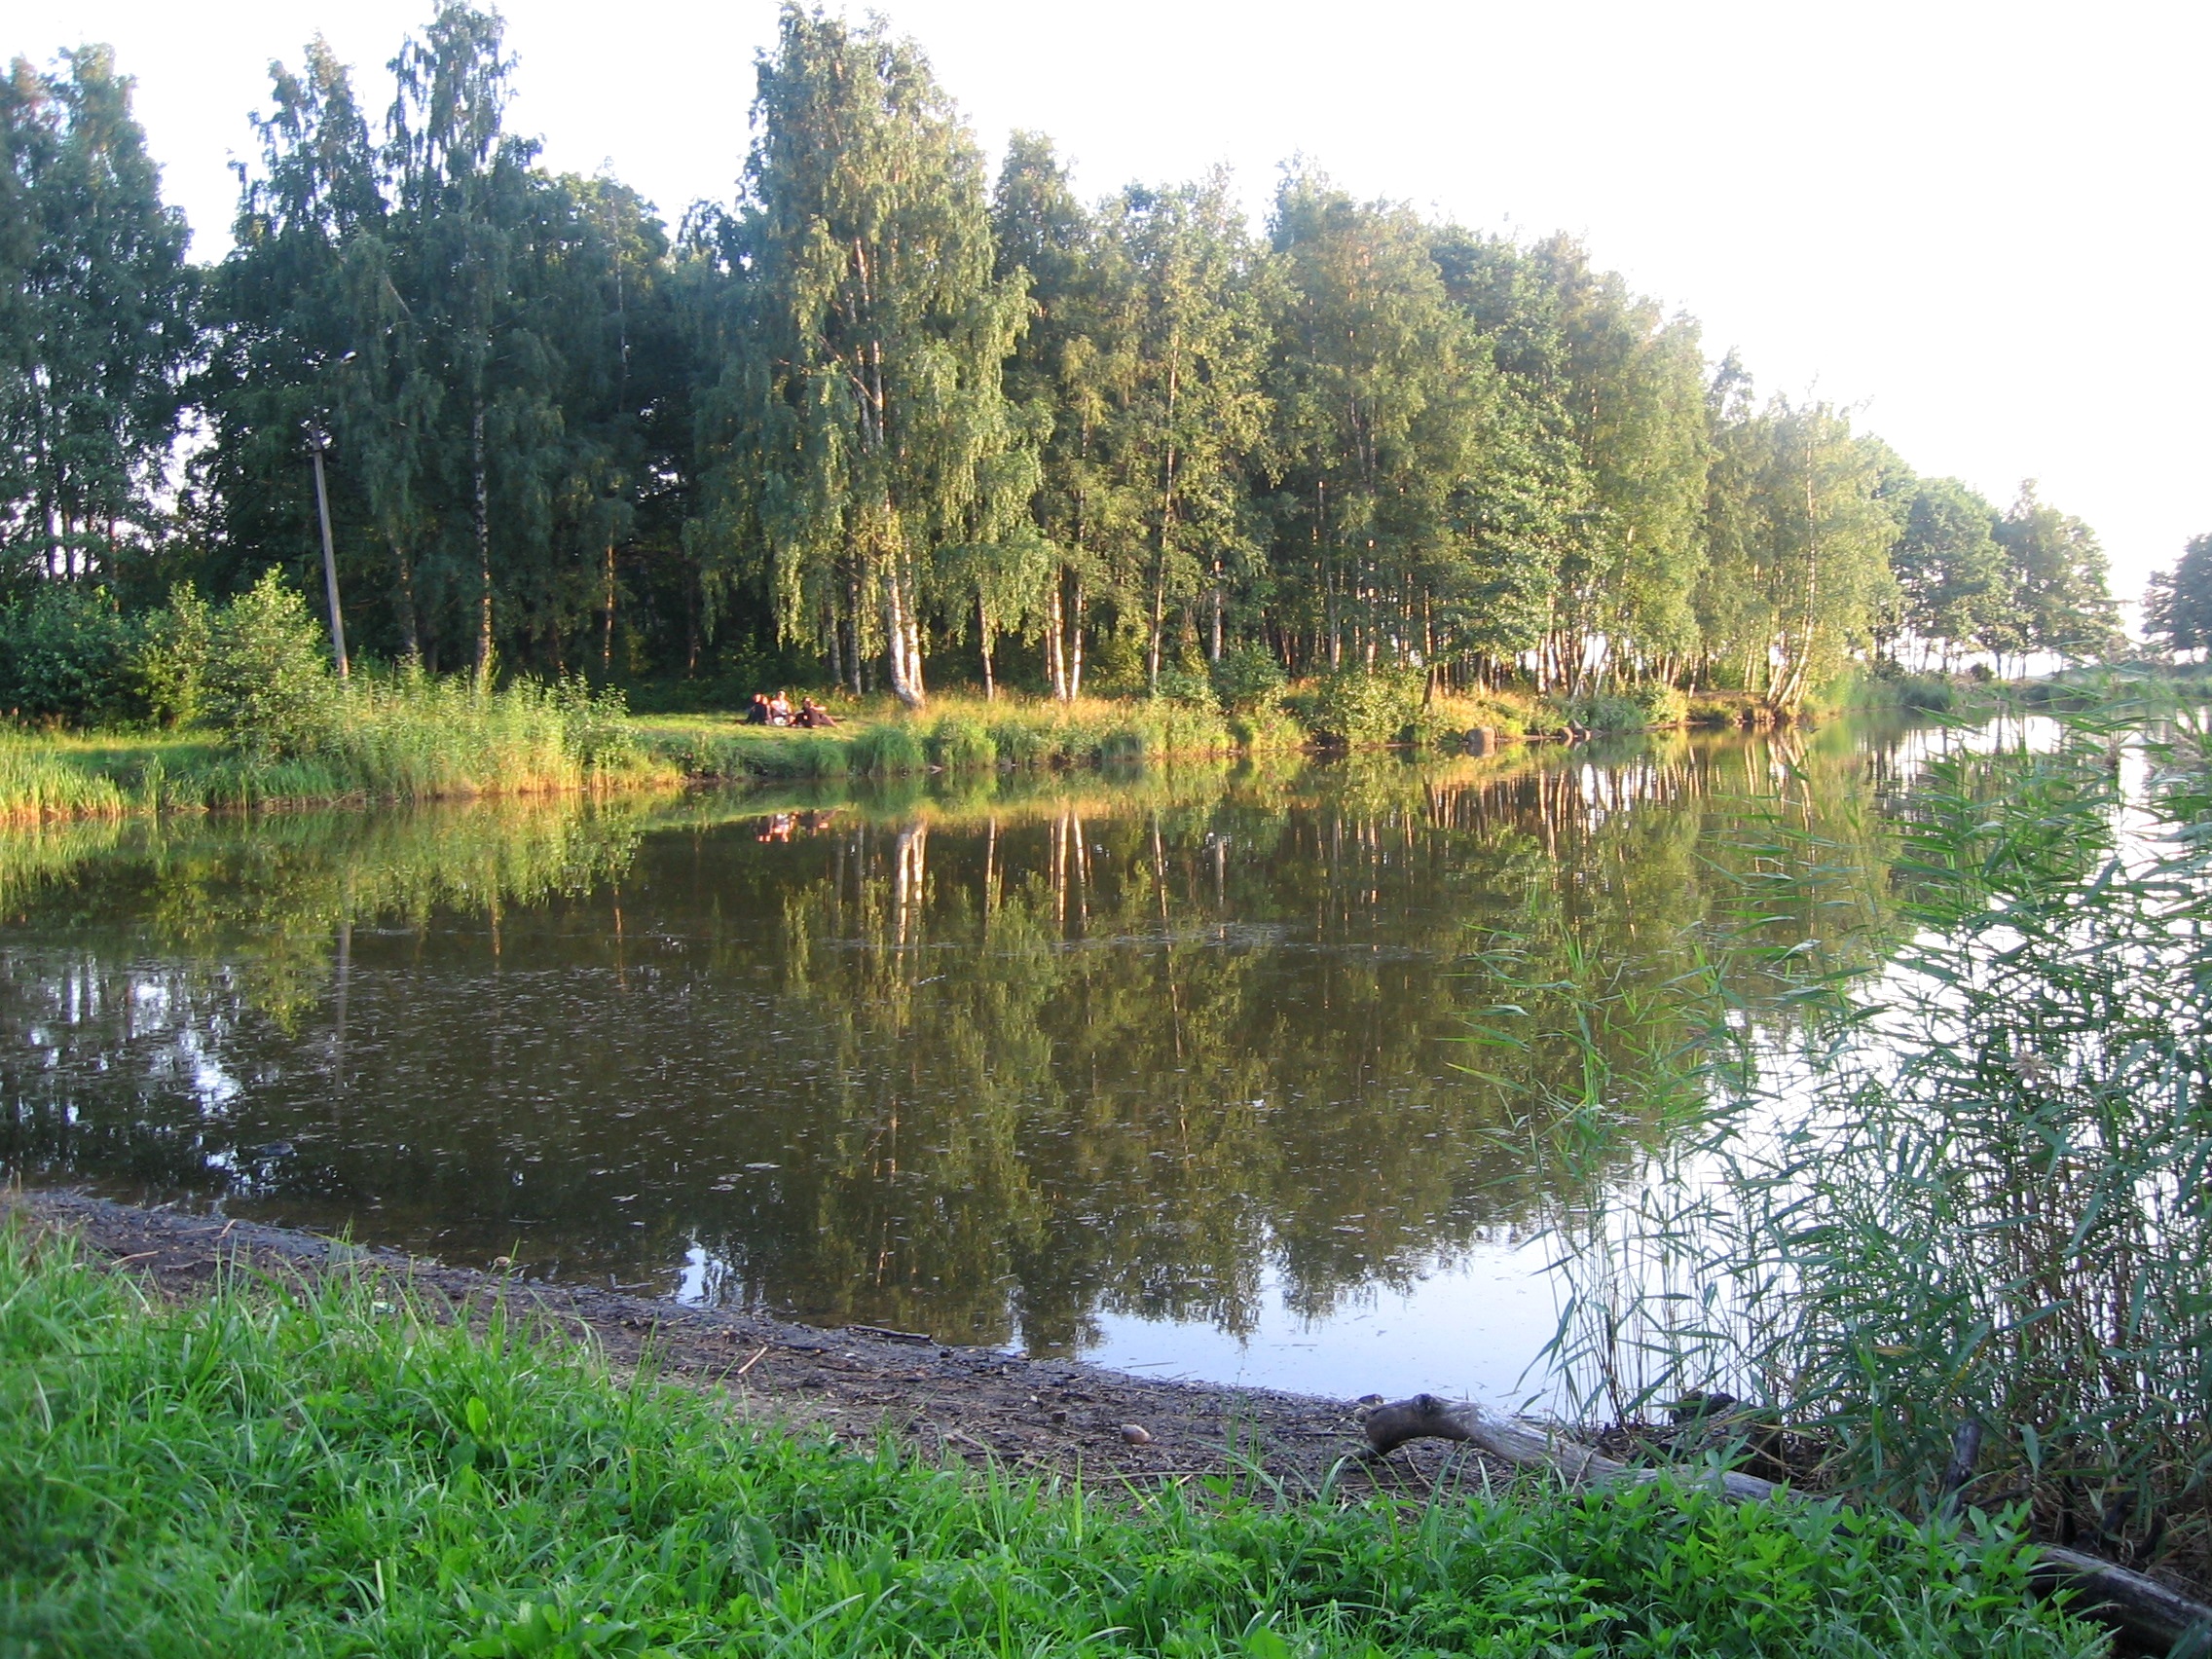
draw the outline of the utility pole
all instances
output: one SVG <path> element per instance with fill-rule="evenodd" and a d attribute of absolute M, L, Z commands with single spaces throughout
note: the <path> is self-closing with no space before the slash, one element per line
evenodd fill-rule
<path fill-rule="evenodd" d="M 309 440 L 315 485 L 329 618 L 336 668 L 341 681 L 350 679 L 350 665 L 344 633 L 324 467 L 324 454 L 329 446 L 329 436 L 317 425 L 310 429 Z"/>

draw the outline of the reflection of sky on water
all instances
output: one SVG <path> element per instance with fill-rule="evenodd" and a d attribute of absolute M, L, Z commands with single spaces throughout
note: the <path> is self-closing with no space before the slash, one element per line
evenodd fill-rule
<path fill-rule="evenodd" d="M 1355 1398 L 1374 1391 L 1394 1398 L 1419 1391 L 1501 1401 L 1517 1399 L 1542 1381 L 1527 1369 L 1556 1329 L 1558 1312 L 1551 1282 L 1542 1270 L 1551 1253 L 1548 1243 L 1483 1238 L 1406 1290 L 1374 1287 L 1352 1307 L 1324 1321 L 1309 1321 L 1285 1306 L 1281 1286 L 1272 1274 L 1263 1283 L 1254 1328 L 1240 1339 L 1208 1324 L 1108 1314 L 1099 1318 L 1099 1338 L 1082 1356 L 1100 1365 L 1159 1378 L 1185 1379 Z"/>
<path fill-rule="evenodd" d="M 1327 1318 L 1312 1319 L 1287 1304 L 1281 1280 L 1271 1271 L 1261 1279 L 1249 1328 L 1235 1335 L 1208 1321 L 1104 1312 L 1078 1356 L 1094 1364 L 1161 1380 L 1196 1381 L 1355 1398 L 1372 1391 L 1396 1396 L 1422 1390 L 1504 1402 L 1541 1391 L 1543 1378 L 1530 1364 L 1557 1329 L 1559 1309 L 1546 1268 L 1557 1242 L 1504 1234 L 1477 1239 L 1404 1289 L 1371 1286 Z M 730 1294 L 733 1277 L 727 1265 L 695 1240 L 685 1248 L 672 1294 L 683 1306 L 715 1306 Z"/>

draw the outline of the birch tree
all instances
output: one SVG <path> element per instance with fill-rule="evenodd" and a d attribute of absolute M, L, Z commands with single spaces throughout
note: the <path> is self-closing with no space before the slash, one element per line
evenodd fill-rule
<path fill-rule="evenodd" d="M 856 633 L 863 609 L 874 609 L 890 688 L 910 709 L 924 706 L 925 625 L 946 547 L 972 546 L 1012 523 L 995 498 L 1009 490 L 1025 505 L 1023 469 L 1003 464 L 1025 440 L 1001 374 L 1025 322 L 1021 284 L 995 275 L 981 156 L 919 51 L 875 20 L 863 28 L 787 4 L 774 53 L 762 57 L 743 208 L 745 246 L 757 264 L 762 447 L 758 520 L 768 547 L 777 621 L 788 637 L 811 634 L 827 609 Z"/>

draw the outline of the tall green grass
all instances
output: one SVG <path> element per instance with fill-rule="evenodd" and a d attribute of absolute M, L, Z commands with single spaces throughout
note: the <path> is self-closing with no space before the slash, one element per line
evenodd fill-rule
<path fill-rule="evenodd" d="M 618 702 L 573 684 L 544 685 L 527 681 L 484 693 L 463 678 L 441 679 L 405 669 L 391 673 L 364 672 L 346 684 L 331 681 L 317 689 L 314 713 L 281 748 L 238 740 L 223 732 L 129 737 L 0 730 L 0 819 L 17 821 L 347 800 L 404 802 L 583 791 L 676 782 L 677 770 L 643 745 Z"/>
<path fill-rule="evenodd" d="M 1775 1409 L 1821 1450 L 1827 1484 L 1912 1511 L 1934 1507 L 1956 1431 L 1978 1420 L 1987 1439 L 1968 1503 L 2030 1502 L 2049 1532 L 2212 1581 L 2212 738 L 2197 730 L 2149 740 L 2082 720 L 2056 754 L 1961 752 L 1931 766 L 1902 802 L 1901 848 L 1892 869 L 1907 932 L 1883 972 L 1854 984 L 1796 975 L 1797 1010 L 1825 1012 L 1787 1042 L 1710 997 L 1712 1027 L 1757 1052 L 1755 1071 L 1709 1075 L 1711 1121 L 1625 1204 L 1598 1210 L 1583 1231 L 1562 1357 L 1567 1374 L 1631 1413 L 1692 1387 L 1722 1387 Z"/>
<path fill-rule="evenodd" d="M 1996 1655 L 2024 1659 L 2098 1653 L 2103 1639 L 2028 1596 L 2024 1557 L 1995 1527 L 1932 1529 L 1803 1503 L 1735 1509 L 1701 1494 L 1649 1488 L 1590 1499 L 1525 1491 L 1475 1501 L 1336 1503 L 1286 1498 L 1250 1474 L 1181 1489 L 974 1475 L 882 1446 L 871 1452 L 733 1424 L 715 1398 L 613 1375 L 586 1352 L 525 1332 L 498 1311 L 473 1331 L 427 1316 L 388 1282 L 340 1279 L 302 1289 L 234 1282 L 176 1309 L 149 1303 L 131 1281 L 10 1229 L 0 1235 L 0 1651 L 28 1655 L 592 1655 L 1160 1654 L 1281 1659 L 1300 1654 Z"/>

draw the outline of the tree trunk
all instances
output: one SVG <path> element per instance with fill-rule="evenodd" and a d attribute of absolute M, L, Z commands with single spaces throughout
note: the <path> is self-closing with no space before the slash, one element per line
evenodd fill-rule
<path fill-rule="evenodd" d="M 1068 697 L 1071 702 L 1080 697 L 1084 666 L 1084 634 L 1087 611 L 1087 593 L 1080 576 L 1075 585 L 1073 597 L 1073 610 L 1068 670 Z"/>
<path fill-rule="evenodd" d="M 616 605 L 616 565 L 614 544 L 610 540 L 606 547 L 604 564 L 603 617 L 601 662 L 603 680 L 611 678 L 611 650 L 614 632 Z"/>
<path fill-rule="evenodd" d="M 419 659 L 422 652 L 410 558 L 396 535 L 387 535 L 387 542 L 395 562 L 397 584 L 396 609 L 405 655 Z"/>
<path fill-rule="evenodd" d="M 1055 571 L 1048 596 L 1048 612 L 1046 636 L 1047 670 L 1051 688 L 1055 700 L 1062 703 L 1068 701 L 1066 667 L 1063 651 L 1063 573 Z"/>
<path fill-rule="evenodd" d="M 1217 558 L 1213 565 L 1213 583 L 1208 660 L 1218 665 L 1222 659 L 1225 601 L 1222 586 L 1222 566 Z"/>
<path fill-rule="evenodd" d="M 979 651 L 986 701 L 995 701 L 995 684 L 992 655 L 992 627 L 987 608 L 979 598 L 977 604 Z"/>
<path fill-rule="evenodd" d="M 918 618 L 906 554 L 902 550 L 891 553 L 881 575 L 883 617 L 886 634 L 886 661 L 891 690 L 907 709 L 918 712 L 926 706 L 926 694 L 922 682 Z"/>
<path fill-rule="evenodd" d="M 476 646 L 475 673 L 480 690 L 489 686 L 493 670 L 494 630 L 493 588 L 489 544 L 488 480 L 485 452 L 485 410 L 480 396 L 473 406 L 471 418 L 471 460 L 473 483 L 473 525 L 479 575 L 479 616 Z"/>

